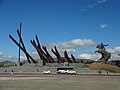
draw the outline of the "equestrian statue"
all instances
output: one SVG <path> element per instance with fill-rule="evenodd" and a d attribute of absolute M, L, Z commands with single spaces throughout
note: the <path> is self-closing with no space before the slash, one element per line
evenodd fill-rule
<path fill-rule="evenodd" d="M 102 57 L 96 62 L 100 63 L 107 64 L 107 61 L 110 59 L 111 55 L 107 50 L 106 52 L 105 46 L 108 46 L 108 44 L 104 45 L 106 44 L 100 43 L 102 44 L 98 44 L 96 48 L 98 48 L 98 50 L 94 52 L 97 53 L 95 52 L 101 53 Z"/>

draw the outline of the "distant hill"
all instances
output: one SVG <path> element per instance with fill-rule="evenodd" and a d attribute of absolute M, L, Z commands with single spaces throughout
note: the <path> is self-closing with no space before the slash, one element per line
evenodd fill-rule
<path fill-rule="evenodd" d="M 16 63 L 12 61 L 2 61 L 4 62 L 0 62 L 0 67 L 7 67 L 12 66 L 16 66 Z"/>
<path fill-rule="evenodd" d="M 12 63 L 16 63 L 12 61 L 2 61 L 4 62 L 0 62 L 1 64 Z"/>
<path fill-rule="evenodd" d="M 76 59 L 76 61 L 83 63 L 92 63 L 96 61 L 89 59 L 88 59 Z"/>

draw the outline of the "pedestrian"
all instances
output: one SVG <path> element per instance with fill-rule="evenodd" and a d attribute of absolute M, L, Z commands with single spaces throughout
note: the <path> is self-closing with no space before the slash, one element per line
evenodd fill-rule
<path fill-rule="evenodd" d="M 107 71 L 107 75 L 109 75 L 109 71 Z"/>
<path fill-rule="evenodd" d="M 98 71 L 98 74 L 101 75 L 101 71 Z"/>
<path fill-rule="evenodd" d="M 7 72 L 6 68 L 5 71 L 6 72 Z"/>
<path fill-rule="evenodd" d="M 12 69 L 11 74 L 14 74 L 13 70 Z"/>
<path fill-rule="evenodd" d="M 39 69 L 37 67 L 37 72 L 39 72 Z"/>

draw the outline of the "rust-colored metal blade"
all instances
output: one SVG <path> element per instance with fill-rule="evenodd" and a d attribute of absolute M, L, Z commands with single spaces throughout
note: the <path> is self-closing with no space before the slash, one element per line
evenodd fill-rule
<path fill-rule="evenodd" d="M 21 45 L 9 34 L 10 39 L 23 51 L 25 54 L 25 51 Z M 33 59 L 33 63 L 36 63 L 36 61 L 29 55 L 30 54 L 26 52 L 27 56 L 29 56 L 30 59 Z"/>

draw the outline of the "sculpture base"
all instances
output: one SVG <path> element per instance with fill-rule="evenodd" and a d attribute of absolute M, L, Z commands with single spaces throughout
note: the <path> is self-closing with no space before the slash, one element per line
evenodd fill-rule
<path fill-rule="evenodd" d="M 100 59 L 97 61 L 98 63 L 107 64 L 107 61 L 109 60 L 104 59 Z"/>

